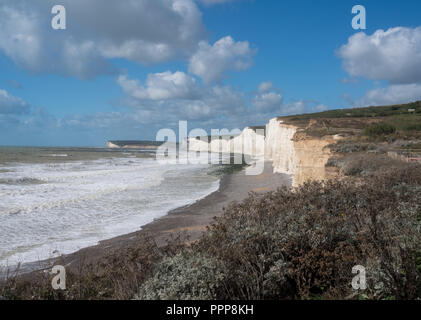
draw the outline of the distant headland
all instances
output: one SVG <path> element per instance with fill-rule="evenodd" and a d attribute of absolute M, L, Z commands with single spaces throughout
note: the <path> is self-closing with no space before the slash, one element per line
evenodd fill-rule
<path fill-rule="evenodd" d="M 117 148 L 138 149 L 157 149 L 161 144 L 162 146 L 163 142 L 155 141 L 133 140 L 115 140 L 111 141 L 107 141 L 107 145 L 106 143 L 107 148 Z"/>

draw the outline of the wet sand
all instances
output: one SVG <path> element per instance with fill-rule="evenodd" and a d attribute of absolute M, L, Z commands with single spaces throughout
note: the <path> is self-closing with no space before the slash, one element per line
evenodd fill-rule
<path fill-rule="evenodd" d="M 290 187 L 292 182 L 291 176 L 284 174 L 274 174 L 271 163 L 266 161 L 263 173 L 259 175 L 246 175 L 245 170 L 231 174 L 223 176 L 221 180 L 219 190 L 213 193 L 191 205 L 178 208 L 169 212 L 168 214 L 140 228 L 139 231 L 102 241 L 97 245 L 82 249 L 74 253 L 66 255 L 56 259 L 26 264 L 21 267 L 20 272 L 24 273 L 49 267 L 54 263 L 54 260 L 60 260 L 66 267 L 71 269 L 79 265 L 82 259 L 84 263 L 94 263 L 102 258 L 112 251 L 129 247 L 137 241 L 141 236 L 146 235 L 153 238 L 159 246 L 164 246 L 170 238 L 182 234 L 188 237 L 189 241 L 197 240 L 206 229 L 206 226 L 212 223 L 214 217 L 221 215 L 231 202 L 240 202 L 246 198 L 250 192 L 261 193 L 271 191 L 283 186 Z"/>

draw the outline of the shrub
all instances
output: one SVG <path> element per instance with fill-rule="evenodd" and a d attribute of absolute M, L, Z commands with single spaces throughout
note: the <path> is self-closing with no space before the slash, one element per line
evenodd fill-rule
<path fill-rule="evenodd" d="M 406 125 L 404 129 L 408 131 L 421 131 L 421 124 L 419 123 L 414 123 Z"/>
<path fill-rule="evenodd" d="M 372 176 L 384 171 L 388 171 L 397 170 L 406 164 L 398 160 L 394 160 L 384 154 L 380 155 L 376 154 L 350 154 L 338 160 L 340 171 L 343 175 L 348 176 Z"/>
<path fill-rule="evenodd" d="M 137 293 L 139 287 L 144 280 L 149 277 L 153 267 L 165 254 L 164 250 L 158 248 L 154 242 L 148 237 L 139 237 L 137 243 L 122 250 L 116 249 L 98 261 L 89 263 L 81 257 L 77 265 L 67 267 L 66 277 L 67 287 L 66 291 L 53 290 L 51 284 L 52 276 L 47 272 L 37 272 L 21 275 L 17 272 L 9 277 L 5 283 L 0 283 L 0 295 L 9 300 L 31 299 L 52 300 L 61 300 L 120 299 L 130 299 Z M 176 241 L 169 248 L 176 247 Z M 58 261 L 59 264 L 65 265 L 65 263 Z"/>
<path fill-rule="evenodd" d="M 344 153 L 342 154 L 350 153 L 365 152 L 363 151 L 375 150 L 378 148 L 375 144 L 359 142 L 355 142 L 346 140 L 342 140 L 337 143 L 333 144 L 331 144 L 328 146 L 331 151 L 337 153 Z"/>
<path fill-rule="evenodd" d="M 222 299 L 310 299 L 315 297 L 343 299 L 355 293 L 351 287 L 352 267 L 358 264 L 366 267 L 368 287 L 364 294 L 370 299 L 398 298 L 415 299 L 421 287 L 418 253 L 421 249 L 421 223 L 419 218 L 421 199 L 421 170 L 419 166 L 412 166 L 389 173 L 382 173 L 357 184 L 351 180 L 322 183 L 307 183 L 294 192 L 284 189 L 263 195 L 252 195 L 242 203 L 231 206 L 210 228 L 193 250 L 222 261 L 227 271 L 225 275 L 226 288 Z"/>
<path fill-rule="evenodd" d="M 392 134 L 396 132 L 396 127 L 390 124 L 386 123 L 375 123 L 370 125 L 364 129 L 364 135 L 372 137 L 376 137 L 381 136 Z"/>
<path fill-rule="evenodd" d="M 343 160 L 339 158 L 333 157 L 335 158 L 329 158 L 326 164 L 325 163 L 325 167 L 335 167 L 340 169 L 343 165 Z"/>
<path fill-rule="evenodd" d="M 351 161 L 345 162 L 341 169 L 341 172 L 346 176 L 358 176 L 362 174 L 364 170 L 361 161 L 355 160 L 353 161 Z"/>
<path fill-rule="evenodd" d="M 160 262 L 157 266 L 153 276 L 142 285 L 136 299 L 149 300 L 173 300 L 177 299 L 184 300 L 194 300 L 217 299 L 220 297 L 223 290 L 224 282 L 226 275 L 223 264 L 215 258 L 211 258 L 201 254 L 181 253 L 175 256 L 167 258 Z"/>

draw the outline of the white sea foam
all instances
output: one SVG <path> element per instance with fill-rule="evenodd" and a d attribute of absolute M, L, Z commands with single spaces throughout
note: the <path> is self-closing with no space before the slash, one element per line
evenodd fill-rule
<path fill-rule="evenodd" d="M 55 157 L 68 157 L 68 155 L 66 154 L 50 154 L 46 156 Z"/>
<path fill-rule="evenodd" d="M 61 163 L 19 164 L 3 168 L 7 171 L 0 173 L 0 179 L 11 183 L 0 184 L 0 265 L 13 265 L 19 262 L 31 262 L 51 257 L 58 254 L 70 253 L 87 246 L 94 245 L 99 241 L 138 230 L 142 226 L 165 214 L 170 210 L 193 202 L 218 189 L 219 185 L 218 179 L 208 174 L 206 165 L 161 165 L 151 158 L 109 158 L 97 160 Z M 28 183 L 13 183 L 13 181 L 28 181 Z"/>

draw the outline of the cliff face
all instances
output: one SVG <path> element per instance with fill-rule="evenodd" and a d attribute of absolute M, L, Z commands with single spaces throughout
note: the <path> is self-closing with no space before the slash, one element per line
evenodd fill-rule
<path fill-rule="evenodd" d="M 303 133 L 302 130 L 295 126 L 284 124 L 280 119 L 271 119 L 266 128 L 265 155 L 265 159 L 273 161 L 274 172 L 293 174 L 293 186 L 297 186 L 309 180 L 322 180 L 326 179 L 326 173 L 325 166 L 331 154 L 328 145 L 336 142 L 335 138 L 331 136 L 325 136 L 320 138 L 310 137 Z"/>
<path fill-rule="evenodd" d="M 112 142 L 108 141 L 107 140 L 107 144 L 106 147 L 109 148 L 119 148 L 121 147 L 117 145 Z"/>
<path fill-rule="evenodd" d="M 297 131 L 297 127 L 284 124 L 279 119 L 273 119 L 266 125 L 265 152 L 265 159 L 273 161 L 274 172 L 290 174 L 294 174 L 297 166 L 297 157 L 295 148 L 293 138 Z"/>
<path fill-rule="evenodd" d="M 322 138 L 298 137 L 294 137 L 294 147 L 296 155 L 296 167 L 293 174 L 294 174 L 293 185 L 297 186 L 309 180 L 324 180 L 327 178 L 327 174 L 325 166 L 331 155 L 330 149 L 327 146 L 338 141 L 329 135 Z"/>
<path fill-rule="evenodd" d="M 248 128 L 244 129 L 241 135 L 221 144 L 219 140 L 215 140 L 209 143 L 194 138 L 189 140 L 189 149 L 193 151 L 205 151 L 226 153 L 243 150 L 245 155 L 251 155 L 255 158 L 267 161 L 272 161 L 274 172 L 290 174 L 293 176 L 293 187 L 298 186 L 308 180 L 322 180 L 326 179 L 326 174 L 325 166 L 331 154 L 328 145 L 337 141 L 334 136 L 325 136 L 320 138 L 310 137 L 305 134 L 301 129 L 295 126 L 283 123 L 283 121 L 276 118 L 269 121 L 266 127 L 266 133 L 265 137 L 257 133 L 252 129 Z"/>
<path fill-rule="evenodd" d="M 214 139 L 208 142 L 208 137 L 194 138 L 189 138 L 189 150 L 194 151 L 199 151 L 219 153 L 242 153 L 246 155 L 251 155 L 260 158 L 264 156 L 265 145 L 264 130 L 262 130 L 261 134 L 250 128 L 245 128 L 240 134 L 231 139 Z"/>

